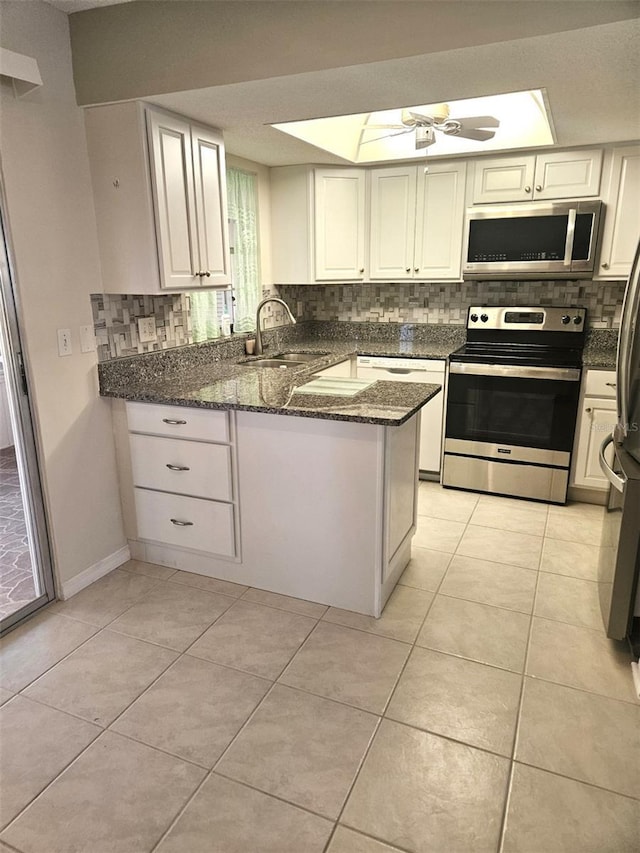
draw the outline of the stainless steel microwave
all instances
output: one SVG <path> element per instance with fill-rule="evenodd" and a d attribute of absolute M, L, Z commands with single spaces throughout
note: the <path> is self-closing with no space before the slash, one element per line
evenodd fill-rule
<path fill-rule="evenodd" d="M 463 279 L 590 278 L 594 272 L 602 208 L 602 201 L 563 201 L 554 202 L 533 202 L 509 205 L 476 206 L 467 210 L 465 231 Z"/>

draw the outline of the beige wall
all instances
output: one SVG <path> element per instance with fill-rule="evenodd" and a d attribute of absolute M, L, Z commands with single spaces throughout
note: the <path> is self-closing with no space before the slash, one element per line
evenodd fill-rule
<path fill-rule="evenodd" d="M 40 0 L 0 3 L 0 45 L 38 60 L 44 86 L 21 99 L 15 99 L 11 84 L 2 79 L 0 95 L 0 143 L 21 308 L 21 321 L 30 375 L 47 505 L 53 539 L 54 562 L 59 581 L 66 581 L 124 547 L 109 403 L 97 395 L 96 353 L 80 353 L 79 326 L 92 323 L 89 293 L 101 290 L 96 231 L 82 113 L 75 103 L 67 16 Z M 72 328 L 73 355 L 63 358 L 57 357 L 57 328 Z"/>
<path fill-rule="evenodd" d="M 609 0 L 602 2 L 575 0 L 457 0 L 450 2 L 370 0 L 330 2 L 323 0 L 259 2 L 200 2 L 155 0 L 114 5 L 72 14 L 71 18 L 74 70 L 79 104 L 100 103 L 367 63 L 561 32 L 629 18 L 638 13 L 635 0 Z"/>

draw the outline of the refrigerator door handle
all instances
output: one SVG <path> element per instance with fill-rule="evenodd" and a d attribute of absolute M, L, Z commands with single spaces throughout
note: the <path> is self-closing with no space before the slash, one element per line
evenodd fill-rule
<path fill-rule="evenodd" d="M 626 476 L 617 475 L 609 465 L 605 457 L 605 452 L 607 448 L 614 440 L 613 433 L 605 438 L 601 445 L 599 453 L 599 462 L 601 470 L 607 479 L 616 490 L 622 493 L 626 482 Z"/>
<path fill-rule="evenodd" d="M 619 433 L 616 437 L 620 439 L 626 437 L 629 429 L 629 407 L 631 387 L 631 361 L 635 331 L 635 322 L 640 306 L 640 244 L 638 244 L 628 284 L 625 293 L 623 304 L 617 356 L 617 390 L 618 428 Z"/>

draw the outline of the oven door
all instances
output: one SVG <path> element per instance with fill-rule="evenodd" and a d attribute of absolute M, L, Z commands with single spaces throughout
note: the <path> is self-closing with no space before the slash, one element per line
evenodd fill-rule
<path fill-rule="evenodd" d="M 479 456 L 513 462 L 568 467 L 573 444 L 580 387 L 580 370 L 572 368 L 463 363 L 452 362 L 450 366 L 446 424 L 446 450 L 458 454 Z"/>

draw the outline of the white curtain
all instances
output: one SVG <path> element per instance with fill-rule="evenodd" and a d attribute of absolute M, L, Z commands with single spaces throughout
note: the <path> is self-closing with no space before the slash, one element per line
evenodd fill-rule
<path fill-rule="evenodd" d="M 261 297 L 259 266 L 257 195 L 256 175 L 229 167 L 226 172 L 227 184 L 228 214 L 232 248 L 231 263 L 234 301 L 233 310 L 234 332 L 245 332 L 254 330 L 256 309 Z M 197 342 L 220 337 L 221 316 L 227 310 L 231 314 L 230 296 L 229 291 L 208 291 L 191 293 L 191 318 L 194 340 Z"/>

